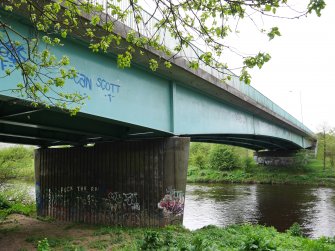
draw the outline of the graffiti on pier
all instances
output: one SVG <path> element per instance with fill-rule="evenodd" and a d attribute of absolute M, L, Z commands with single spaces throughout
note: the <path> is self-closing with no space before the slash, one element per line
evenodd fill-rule
<path fill-rule="evenodd" d="M 138 211 L 140 210 L 140 206 L 138 202 L 137 201 L 137 193 L 123 193 L 124 199 L 124 203 L 125 201 L 127 205 L 131 207 L 132 210 L 138 210 Z"/>
<path fill-rule="evenodd" d="M 140 205 L 137 200 L 137 193 L 122 193 L 122 194 L 118 192 L 111 192 L 107 195 L 110 200 L 114 205 L 123 204 L 123 207 L 129 207 L 133 210 L 135 210 L 139 211 L 140 209 Z"/>
<path fill-rule="evenodd" d="M 158 208 L 163 210 L 164 217 L 178 216 L 183 215 L 185 198 L 184 192 L 180 191 L 176 191 L 176 190 L 172 188 L 168 188 L 167 190 L 166 188 L 166 193 L 159 203 L 158 204 Z"/>
<path fill-rule="evenodd" d="M 136 192 L 125 193 L 119 192 L 108 192 L 108 189 L 104 188 L 102 189 L 98 186 L 89 186 L 81 185 L 78 186 L 45 187 L 41 192 L 41 201 L 46 201 L 45 206 L 41 205 L 44 211 L 44 214 L 49 214 L 58 219 L 65 220 L 71 217 L 86 222 L 96 222 L 98 218 L 103 222 L 122 224 L 139 225 L 140 221 L 140 211 L 141 207 L 138 201 L 138 193 Z"/>

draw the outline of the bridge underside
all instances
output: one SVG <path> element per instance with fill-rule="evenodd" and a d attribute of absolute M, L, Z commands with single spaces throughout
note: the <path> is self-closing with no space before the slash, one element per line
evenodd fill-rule
<path fill-rule="evenodd" d="M 12 98 L 5 98 L 3 97 L 0 102 L 0 141 L 2 142 L 23 144 L 38 145 L 43 147 L 61 145 L 73 145 L 75 146 L 93 143 L 113 141 L 117 140 L 146 138 L 167 137 L 172 135 L 167 133 L 149 129 L 134 125 L 119 122 L 95 116 L 91 116 L 79 113 L 75 116 L 71 116 L 66 112 L 53 109 L 39 108 L 34 108 L 27 102 Z"/>
<path fill-rule="evenodd" d="M 91 143 L 100 143 L 120 140 L 154 138 L 169 137 L 174 136 L 170 133 L 164 132 L 144 127 L 119 122 L 103 118 L 80 113 L 75 116 L 71 116 L 67 113 L 59 110 L 32 107 L 29 103 L 12 98 L 2 98 L 0 105 L 0 142 L 36 145 L 44 147 L 62 145 L 71 145 L 75 146 L 84 145 Z M 192 142 L 202 142 L 226 144 L 243 147 L 255 150 L 262 150 L 266 149 L 273 150 L 289 150 L 300 149 L 299 145 L 287 140 L 263 135 L 223 133 L 219 134 L 185 135 L 180 136 L 190 137 Z"/>
<path fill-rule="evenodd" d="M 258 150 L 262 150 L 266 149 L 271 150 L 296 150 L 301 148 L 301 147 L 290 141 L 278 138 L 268 136 L 260 135 L 236 134 L 218 134 L 216 135 L 194 135 L 190 136 L 193 142 L 202 142 L 213 143 L 224 144 L 242 147 L 258 151 Z M 188 135 L 183 135 L 186 136 Z"/>

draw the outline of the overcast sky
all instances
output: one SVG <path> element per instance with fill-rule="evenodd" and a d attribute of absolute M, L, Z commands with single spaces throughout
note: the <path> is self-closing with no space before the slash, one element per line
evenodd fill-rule
<path fill-rule="evenodd" d="M 335 0 L 326 0 L 327 5 L 326 9 L 322 12 L 322 16 L 318 17 L 314 14 L 298 20 L 275 20 L 270 21 L 279 26 L 282 36 L 270 42 L 260 39 L 259 36 L 253 36 L 247 33 L 239 37 L 244 44 L 245 48 L 259 48 L 263 51 L 267 51 L 271 53 L 272 59 L 260 70 L 256 70 L 252 72 L 252 85 L 261 92 L 294 116 L 299 120 L 303 119 L 304 124 L 316 132 L 325 121 L 330 126 L 335 128 L 335 65 L 334 61 L 335 57 L 335 37 L 334 33 L 335 19 Z M 296 0 L 300 2 L 307 2 L 304 0 Z M 264 21 L 268 23 L 269 19 Z"/>

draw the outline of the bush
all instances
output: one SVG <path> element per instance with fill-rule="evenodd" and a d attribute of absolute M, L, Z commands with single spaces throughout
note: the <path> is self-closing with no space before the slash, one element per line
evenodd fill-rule
<path fill-rule="evenodd" d="M 152 231 L 146 231 L 144 235 L 144 239 L 142 244 L 141 246 L 141 250 L 156 250 L 163 247 L 164 245 L 164 241 L 159 233 L 160 232 Z"/>
<path fill-rule="evenodd" d="M 239 167 L 240 163 L 238 155 L 237 155 L 232 147 L 224 145 L 214 145 L 211 149 L 210 153 L 209 154 L 209 164 L 212 169 L 217 169 L 221 171 L 226 170 L 230 170 Z"/>
<path fill-rule="evenodd" d="M 254 161 L 253 157 L 251 157 L 247 156 L 249 157 L 244 157 L 242 160 L 242 166 L 245 170 L 249 170 L 255 167 L 256 166 L 256 162 Z"/>
<path fill-rule="evenodd" d="M 34 179 L 33 156 L 33 148 L 30 148 L 19 146 L 12 147 L 6 148 L 0 150 L 0 179 L 6 179 L 23 178 L 27 179 L 32 180 Z"/>
<path fill-rule="evenodd" d="M 207 168 L 208 164 L 208 154 L 211 148 L 211 144 L 201 143 L 191 143 L 190 149 L 189 164 L 189 165 L 197 167 L 200 169 L 204 169 Z"/>
<path fill-rule="evenodd" d="M 48 242 L 47 238 L 44 239 L 38 242 L 37 250 L 40 251 L 48 251 L 50 250 L 50 246 Z"/>
<path fill-rule="evenodd" d="M 292 225 L 286 232 L 292 236 L 301 236 L 299 237 L 303 236 L 303 232 L 300 225 L 299 224 L 295 222 L 295 223 L 292 224 Z"/>
<path fill-rule="evenodd" d="M 297 152 L 294 157 L 294 164 L 296 168 L 305 168 L 311 160 L 312 159 L 311 152 L 308 150 L 307 150 L 304 149 Z"/>

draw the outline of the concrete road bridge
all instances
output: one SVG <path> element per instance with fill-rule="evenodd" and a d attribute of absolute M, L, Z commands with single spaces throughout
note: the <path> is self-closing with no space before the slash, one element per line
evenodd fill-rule
<path fill-rule="evenodd" d="M 0 103 L 0 142 L 37 145 L 42 147 L 36 151 L 35 161 L 38 214 L 67 220 L 128 225 L 147 225 L 156 226 L 182 220 L 189 142 L 212 142 L 240 146 L 259 151 L 266 157 L 266 151 L 271 152 L 270 157 L 283 157 L 280 153 L 287 153 L 306 148 L 313 148 L 316 141 L 313 132 L 257 90 L 234 77 L 226 83 L 222 83 L 222 74 L 202 64 L 198 70 L 191 70 L 185 57 L 188 52 L 177 59 L 171 60 L 172 68 L 159 68 L 155 73 L 145 67 L 149 64 L 139 55 L 135 55 L 133 65 L 130 69 L 118 69 L 113 52 L 105 54 L 91 52 L 86 45 L 74 35 L 67 39 L 64 46 L 52 48 L 52 52 L 57 56 L 67 55 L 78 72 L 77 77 L 67 81 L 64 92 L 77 92 L 91 97 L 75 117 L 55 108 L 32 108 L 30 100 L 21 98 L 11 91 L 22 79 L 21 72 L 14 72 L 9 76 L 0 79 L 1 84 Z M 24 15 L 9 14 L 2 10 L 0 18 L 28 36 L 32 28 Z M 0 75 L 4 75 L 6 70 L 13 69 L 15 63 L 7 47 L 0 45 Z M 127 31 L 133 28 L 130 21 L 123 24 L 116 22 L 115 32 L 124 37 Z M 166 56 L 150 48 L 146 50 L 153 59 Z M 21 45 L 17 50 L 23 60 L 27 57 L 28 49 Z M 64 145 L 73 146 L 64 148 L 49 148 Z M 95 143 L 94 147 L 86 147 L 91 143 Z"/>

